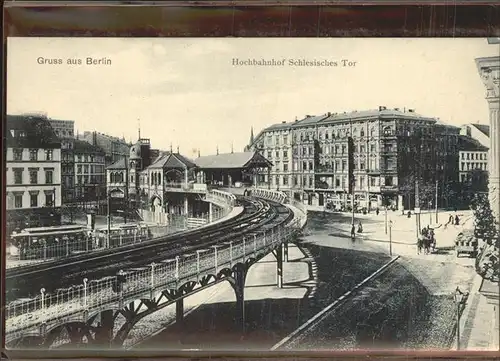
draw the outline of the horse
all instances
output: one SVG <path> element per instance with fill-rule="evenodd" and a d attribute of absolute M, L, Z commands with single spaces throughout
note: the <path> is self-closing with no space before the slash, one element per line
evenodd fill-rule
<path fill-rule="evenodd" d="M 421 236 L 423 237 L 419 237 L 417 241 L 417 254 L 420 254 L 423 250 L 425 255 L 431 253 L 431 249 L 434 250 L 436 244 L 435 239 L 433 236 L 427 234 Z"/>

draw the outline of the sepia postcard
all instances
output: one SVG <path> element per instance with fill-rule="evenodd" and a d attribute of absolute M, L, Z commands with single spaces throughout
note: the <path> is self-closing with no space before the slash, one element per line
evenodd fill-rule
<path fill-rule="evenodd" d="M 7 42 L 7 113 L 5 119 L 5 225 L 2 253 L 6 254 L 4 323 L 6 349 L 270 351 L 326 350 L 465 351 L 499 351 L 500 118 L 499 113 L 500 38 L 383 39 L 93 38 L 10 38 Z"/>

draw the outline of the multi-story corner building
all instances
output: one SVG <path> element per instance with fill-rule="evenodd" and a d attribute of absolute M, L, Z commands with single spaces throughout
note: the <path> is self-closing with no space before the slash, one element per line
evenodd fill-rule
<path fill-rule="evenodd" d="M 307 116 L 301 120 L 272 125 L 258 134 L 248 148 L 258 150 L 275 165 L 268 180 L 266 174 L 260 175 L 274 188 L 287 192 L 296 199 L 302 199 L 310 205 L 323 205 L 328 202 L 340 207 L 347 205 L 353 192 L 357 207 L 378 207 L 385 205 L 399 208 L 415 206 L 417 192 L 418 205 L 428 198 L 424 196 L 431 184 L 433 190 L 438 185 L 440 203 L 444 202 L 443 190 L 446 183 L 452 183 L 458 180 L 458 142 L 459 128 L 447 125 L 437 119 L 420 116 L 412 109 L 391 109 L 381 106 L 378 110 L 358 111 L 347 113 L 329 113 L 318 116 Z"/>
<path fill-rule="evenodd" d="M 105 158 L 105 151 L 98 147 L 81 140 L 75 139 L 73 148 L 74 158 L 75 186 L 75 200 L 83 204 L 87 209 L 87 206 L 96 206 L 106 199 L 106 181 Z"/>
<path fill-rule="evenodd" d="M 61 223 L 61 143 L 46 117 L 33 115 L 8 115 L 6 127 L 6 183 L 7 215 L 7 234 L 18 228 L 57 225 Z"/>
<path fill-rule="evenodd" d="M 82 137 L 78 138 L 87 142 L 104 150 L 105 154 L 106 167 L 117 162 L 123 158 L 129 156 L 130 149 L 132 145 L 123 139 L 98 132 L 85 131 Z"/>
<path fill-rule="evenodd" d="M 70 203 L 77 203 L 86 208 L 97 206 L 101 201 L 105 201 L 106 197 L 106 186 L 105 155 L 103 150 L 84 141 L 72 138 L 61 138 L 62 158 L 61 162 L 62 182 L 62 188 L 63 204 Z"/>
<path fill-rule="evenodd" d="M 74 129 L 74 124 L 75 122 L 71 120 L 63 120 L 49 119 L 49 121 L 56 134 L 59 138 L 73 138 L 75 134 Z"/>
<path fill-rule="evenodd" d="M 464 183 L 472 181 L 478 186 L 483 185 L 483 191 L 487 191 L 488 158 L 488 148 L 472 137 L 461 135 L 459 138 L 459 157 L 460 161 L 459 170 L 459 179 L 461 183 Z"/>

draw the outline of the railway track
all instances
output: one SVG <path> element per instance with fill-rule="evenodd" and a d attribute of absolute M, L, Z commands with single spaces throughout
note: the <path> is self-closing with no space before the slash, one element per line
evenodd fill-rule
<path fill-rule="evenodd" d="M 66 288 L 72 285 L 81 284 L 83 278 L 97 279 L 116 274 L 120 269 L 124 269 L 143 266 L 152 262 L 158 261 L 184 254 L 197 249 L 201 249 L 232 240 L 240 238 L 290 220 L 293 216 L 288 208 L 278 203 L 241 197 L 239 200 L 245 208 L 245 212 L 241 215 L 221 224 L 188 233 L 165 236 L 143 243 L 112 250 L 97 254 L 93 254 L 83 258 L 73 259 L 67 259 L 63 262 L 53 265 L 49 265 L 43 268 L 35 267 L 6 274 L 6 302 L 25 297 L 32 297 L 37 294 L 42 286 L 49 293 L 61 288 Z"/>
<path fill-rule="evenodd" d="M 371 282 L 378 278 L 390 268 L 400 258 L 397 256 L 352 288 L 311 318 L 297 329 L 272 347 L 271 350 L 287 350 L 290 346 L 299 342 L 306 337 L 317 328 L 331 315 L 341 310 L 341 307 L 352 301 L 353 297 L 357 294 Z"/>

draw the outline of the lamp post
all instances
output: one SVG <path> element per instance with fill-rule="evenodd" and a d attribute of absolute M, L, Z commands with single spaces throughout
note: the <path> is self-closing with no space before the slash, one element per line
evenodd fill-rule
<path fill-rule="evenodd" d="M 387 220 L 388 214 L 387 205 L 385 205 L 385 230 L 385 234 L 389 233 L 388 232 L 388 218 Z"/>
<path fill-rule="evenodd" d="M 110 191 L 108 192 L 107 193 L 107 232 L 106 243 L 107 243 L 105 248 L 109 248 L 110 244 L 110 240 L 111 222 L 111 191 Z"/>
<path fill-rule="evenodd" d="M 456 338 L 457 348 L 456 346 L 457 351 L 460 350 L 460 308 L 462 304 L 464 296 L 464 293 L 460 290 L 458 286 L 457 287 L 454 294 L 454 298 L 456 306 L 456 320 L 457 324 L 456 331 Z"/>
<path fill-rule="evenodd" d="M 390 220 L 389 225 L 389 251 L 391 257 L 392 255 L 392 224 L 393 224 L 392 220 Z"/>
<path fill-rule="evenodd" d="M 429 201 L 429 223 L 431 226 L 432 222 L 432 201 Z"/>

